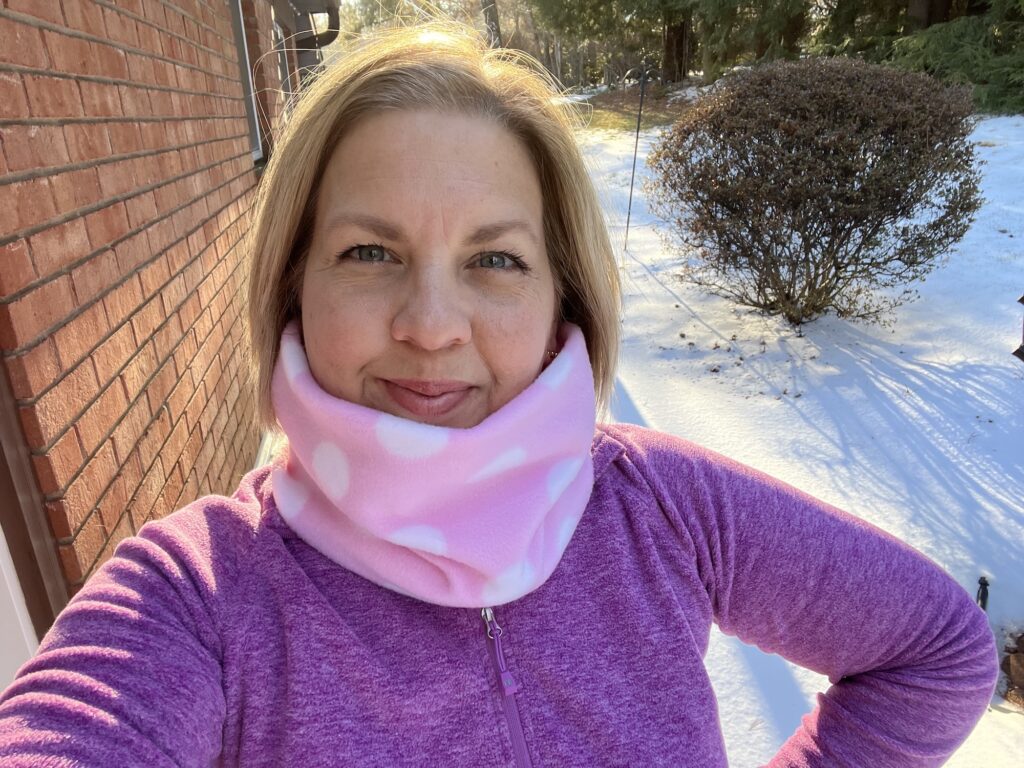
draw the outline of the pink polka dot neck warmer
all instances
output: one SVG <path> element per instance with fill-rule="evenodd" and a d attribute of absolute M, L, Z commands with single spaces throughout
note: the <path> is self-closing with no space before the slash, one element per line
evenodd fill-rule
<path fill-rule="evenodd" d="M 562 326 L 563 350 L 527 389 L 473 429 L 443 428 L 403 419 L 333 397 L 320 388 L 311 374 L 297 322 L 286 327 L 272 383 L 273 406 L 289 442 L 272 471 L 272 489 L 278 512 L 300 538 L 338 564 L 386 588 L 431 603 L 453 607 L 491 607 L 516 600 L 541 586 L 556 568 L 588 502 L 594 484 L 590 450 L 595 427 L 594 382 L 582 332 L 574 325 Z"/>

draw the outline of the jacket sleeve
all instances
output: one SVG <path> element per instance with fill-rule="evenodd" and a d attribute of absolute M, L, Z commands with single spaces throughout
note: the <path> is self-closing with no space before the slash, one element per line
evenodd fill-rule
<path fill-rule="evenodd" d="M 186 509 L 158 522 L 146 524 L 138 536 L 121 542 L 114 556 L 99 569 L 62 612 L 42 642 L 37 655 L 26 663 L 0 699 L 0 764 L 7 766 L 210 766 L 220 752 L 225 709 L 221 680 L 221 649 L 215 621 L 216 581 L 209 528 L 201 511 Z"/>
<path fill-rule="evenodd" d="M 994 639 L 985 615 L 962 588 L 932 561 L 879 529 L 762 474 L 677 439 L 661 435 L 645 447 L 647 478 L 671 523 L 691 546 L 717 622 L 724 632 L 827 676 L 832 684 L 768 766 L 905 768 L 941 765 L 966 738 L 990 701 L 998 672 Z"/>

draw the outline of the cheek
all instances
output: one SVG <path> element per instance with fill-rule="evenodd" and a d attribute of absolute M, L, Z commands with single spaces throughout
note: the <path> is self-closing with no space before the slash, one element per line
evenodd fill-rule
<path fill-rule="evenodd" d="M 304 293 L 302 308 L 302 321 L 303 337 L 311 370 L 318 384 L 327 392 L 337 397 L 352 400 L 358 396 L 358 375 L 372 354 L 374 339 L 373 329 L 365 319 L 376 316 L 358 302 L 340 300 L 336 297 L 325 296 L 321 290 L 313 289 Z"/>

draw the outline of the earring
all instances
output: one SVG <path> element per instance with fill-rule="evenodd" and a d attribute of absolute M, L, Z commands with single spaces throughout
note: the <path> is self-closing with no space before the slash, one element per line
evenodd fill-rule
<path fill-rule="evenodd" d="M 557 357 L 558 353 L 557 351 L 549 350 L 546 354 L 546 358 L 549 363 Z"/>

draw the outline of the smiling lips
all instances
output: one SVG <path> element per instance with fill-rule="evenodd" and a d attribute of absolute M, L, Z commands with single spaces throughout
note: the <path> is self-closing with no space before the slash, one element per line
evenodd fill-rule
<path fill-rule="evenodd" d="M 392 380 L 382 379 L 386 391 L 393 401 L 406 411 L 419 418 L 436 418 L 446 415 L 464 402 L 474 387 L 467 382 L 451 380 Z"/>

